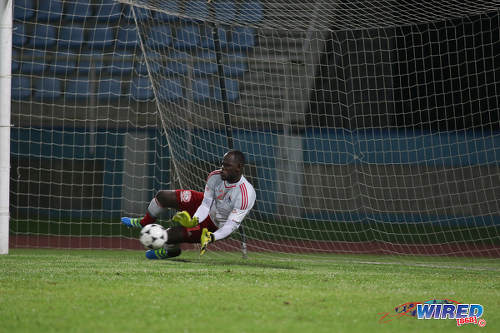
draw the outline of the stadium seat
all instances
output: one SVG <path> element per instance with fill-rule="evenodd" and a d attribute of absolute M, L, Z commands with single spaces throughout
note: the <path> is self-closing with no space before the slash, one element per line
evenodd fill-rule
<path fill-rule="evenodd" d="M 224 22 L 230 22 L 235 21 L 236 17 L 236 7 L 234 2 L 232 1 L 217 1 L 213 4 L 215 4 L 215 8 L 216 20 Z"/>
<path fill-rule="evenodd" d="M 199 30 L 198 26 L 191 25 L 189 26 L 185 26 L 177 30 L 176 39 L 174 43 L 174 47 L 178 49 L 183 50 L 194 48 L 201 44 L 201 39 Z"/>
<path fill-rule="evenodd" d="M 36 24 L 33 30 L 32 37 L 29 42 L 28 45 L 32 47 L 40 47 L 47 48 L 53 46 L 57 42 L 56 28 L 51 25 L 40 24 Z"/>
<path fill-rule="evenodd" d="M 34 87 L 34 91 L 33 95 L 35 99 L 42 100 L 53 100 L 59 98 L 61 95 L 61 83 L 60 79 L 56 78 L 44 78 L 36 81 Z"/>
<path fill-rule="evenodd" d="M 172 32 L 170 26 L 166 25 L 162 25 L 158 26 L 152 26 L 149 35 L 148 33 L 146 44 L 149 47 L 158 50 L 167 47 L 171 44 L 172 40 Z"/>
<path fill-rule="evenodd" d="M 97 21 L 102 23 L 106 22 L 107 23 L 112 23 L 116 22 L 121 18 L 122 10 L 122 5 L 118 3 L 113 0 L 100 0 L 98 5 L 96 5 L 95 9 L 95 13 Z"/>
<path fill-rule="evenodd" d="M 25 52 L 23 59 L 20 63 L 20 72 L 24 74 L 40 74 L 44 72 L 47 65 L 46 55 L 45 52 L 39 51 L 34 51 L 30 52 Z"/>
<path fill-rule="evenodd" d="M 103 53 L 92 51 L 90 52 L 80 53 L 80 58 L 78 66 L 77 65 L 77 70 L 79 74 L 88 74 L 92 70 L 99 73 L 105 69 L 103 58 Z"/>
<path fill-rule="evenodd" d="M 117 36 L 117 47 L 124 49 L 134 49 L 140 46 L 140 38 L 138 30 L 135 25 L 126 25 L 119 28 Z"/>
<path fill-rule="evenodd" d="M 203 39 L 201 46 L 204 48 L 215 49 L 215 44 L 213 36 L 213 29 L 209 26 L 206 30 L 206 35 Z M 228 43 L 226 30 L 222 27 L 218 27 L 217 32 L 218 30 L 218 36 L 221 49 L 223 49 L 227 47 Z"/>
<path fill-rule="evenodd" d="M 87 37 L 86 39 L 91 49 L 101 49 L 113 46 L 114 40 L 114 29 L 106 25 L 101 24 L 87 31 Z"/>
<path fill-rule="evenodd" d="M 148 71 L 146 63 L 144 60 L 140 60 L 142 61 L 138 61 L 135 65 L 135 72 L 141 75 L 148 75 Z M 150 58 L 148 65 L 150 66 L 150 70 L 154 73 L 158 72 L 161 68 L 161 66 L 157 59 Z"/>
<path fill-rule="evenodd" d="M 217 73 L 218 67 L 217 69 L 217 65 L 215 62 L 201 61 L 196 63 L 193 66 L 193 75 L 197 76 L 208 75 L 212 74 Z"/>
<path fill-rule="evenodd" d="M 165 79 L 159 82 L 159 98 L 162 100 L 174 101 L 178 99 L 183 97 L 182 86 L 180 79 Z"/>
<path fill-rule="evenodd" d="M 92 0 L 71 0 L 66 2 L 64 10 L 64 17 L 66 21 L 71 22 L 82 22 L 92 17 L 93 13 L 92 12 L 92 3 L 91 5 Z"/>
<path fill-rule="evenodd" d="M 170 22 L 174 21 L 178 19 L 178 16 L 172 15 L 167 14 L 159 11 L 155 11 L 154 16 L 155 20 L 159 23 L 164 22 Z M 160 8 L 169 11 L 177 13 L 179 13 L 179 9 L 178 5 L 176 1 L 163 1 Z"/>
<path fill-rule="evenodd" d="M 26 44 L 28 38 L 26 34 L 26 27 L 24 24 L 18 23 L 14 23 L 13 27 L 12 44 L 13 46 L 17 46 L 20 47 Z"/>
<path fill-rule="evenodd" d="M 133 59 L 133 54 L 126 52 L 118 52 L 114 53 L 110 64 L 108 70 L 111 75 L 121 75 L 119 76 L 127 75 L 131 75 L 134 68 Z"/>
<path fill-rule="evenodd" d="M 151 10 L 140 7 L 134 6 L 135 16 L 138 22 L 139 21 L 146 21 L 151 17 L 150 15 L 150 11 Z M 134 17 L 131 9 L 132 5 L 125 5 L 124 14 L 124 18 L 130 23 L 134 23 Z"/>
<path fill-rule="evenodd" d="M 232 39 L 231 48 L 236 51 L 244 51 L 255 46 L 255 29 L 247 27 L 236 27 L 232 34 Z"/>
<path fill-rule="evenodd" d="M 237 21 L 241 23 L 249 23 L 254 24 L 259 22 L 264 18 L 262 4 L 258 1 L 248 1 L 240 4 L 239 12 L 238 14 Z"/>
<path fill-rule="evenodd" d="M 130 93 L 133 98 L 134 99 L 140 101 L 147 101 L 153 99 L 154 95 L 151 83 L 149 79 L 150 78 L 143 77 L 139 77 L 141 78 L 136 78 L 131 82 L 130 87 Z"/>
<path fill-rule="evenodd" d="M 67 48 L 81 48 L 84 41 L 84 28 L 80 25 L 77 24 L 73 25 L 64 25 L 59 29 L 58 47 L 62 49 Z"/>
<path fill-rule="evenodd" d="M 98 88 L 97 94 L 99 99 L 104 100 L 115 100 L 121 98 L 121 82 L 120 78 L 115 79 L 111 77 L 110 79 L 100 80 L 97 82 Z"/>
<path fill-rule="evenodd" d="M 11 60 L 11 71 L 12 73 L 16 73 L 19 70 L 20 66 L 18 59 L 18 53 L 17 51 L 13 49 L 12 51 Z"/>
<path fill-rule="evenodd" d="M 63 0 L 45 0 L 43 1 L 38 1 L 38 7 L 36 21 L 40 23 L 44 23 L 52 21 L 57 21 L 61 19 L 63 14 Z"/>
<path fill-rule="evenodd" d="M 226 95 L 227 101 L 232 102 L 233 102 L 238 99 L 239 95 L 239 83 L 237 80 L 229 79 L 225 79 L 225 83 Z M 220 86 L 217 81 L 214 92 L 215 98 L 218 102 L 222 101 L 222 93 L 220 87 Z"/>
<path fill-rule="evenodd" d="M 200 102 L 204 100 L 209 99 L 211 96 L 210 91 L 210 87 L 208 79 L 197 79 L 192 82 L 192 88 L 193 100 L 196 102 Z"/>
<path fill-rule="evenodd" d="M 234 54 L 228 55 L 227 62 L 223 64 L 224 75 L 233 77 L 242 75 L 248 69 L 245 55 L 238 53 Z"/>
<path fill-rule="evenodd" d="M 31 61 L 23 61 L 20 65 L 20 72 L 23 74 L 35 74 L 39 75 L 43 73 L 45 69 L 46 65 L 47 64 L 42 63 L 38 63 Z"/>
<path fill-rule="evenodd" d="M 192 1 L 188 1 L 185 5 L 185 15 L 189 17 L 194 19 L 194 21 L 199 20 L 205 20 L 208 16 L 208 12 L 209 14 L 207 2 L 206 0 L 190 0 Z M 191 20 L 193 19 L 188 19 Z"/>
<path fill-rule="evenodd" d="M 11 98 L 15 100 L 25 100 L 30 98 L 32 93 L 31 85 L 31 81 L 29 77 L 25 76 L 13 76 L 11 82 Z"/>
<path fill-rule="evenodd" d="M 34 0 L 16 0 L 13 4 L 13 16 L 14 20 L 28 21 L 34 17 L 35 11 Z"/>
<path fill-rule="evenodd" d="M 93 92 L 91 90 L 91 83 L 89 78 L 78 78 L 74 80 L 68 80 L 66 84 L 65 97 L 66 100 L 70 101 L 85 100 L 90 97 Z"/>
<path fill-rule="evenodd" d="M 67 54 L 61 53 L 63 54 L 57 54 L 56 57 L 49 66 L 49 71 L 54 74 L 61 75 L 71 74 L 77 69 L 76 58 L 77 54 Z"/>

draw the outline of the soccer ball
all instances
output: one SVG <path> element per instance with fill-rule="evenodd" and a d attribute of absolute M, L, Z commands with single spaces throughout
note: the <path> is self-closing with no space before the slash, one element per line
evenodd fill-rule
<path fill-rule="evenodd" d="M 140 241 L 145 248 L 152 249 L 157 249 L 163 247 L 167 241 L 167 233 L 166 229 L 162 226 L 158 224 L 149 224 L 142 228 L 140 235 Z"/>

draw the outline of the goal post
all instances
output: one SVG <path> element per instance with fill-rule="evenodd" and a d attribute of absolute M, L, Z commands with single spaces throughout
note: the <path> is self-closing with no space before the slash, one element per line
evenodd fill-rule
<path fill-rule="evenodd" d="M 425 1 L 418 7 L 409 1 L 169 0 L 52 0 L 44 2 L 14 1 L 12 62 L 11 205 L 11 247 L 138 248 L 137 233 L 120 225 L 120 216 L 141 216 L 157 190 L 187 188 L 202 191 L 208 173 L 219 167 L 223 154 L 230 148 L 241 150 L 248 159 L 245 175 L 257 190 L 257 203 L 244 222 L 245 234 L 213 244 L 212 252 L 225 251 L 240 256 L 242 239 L 251 253 L 306 254 L 327 260 L 331 253 L 469 256 L 500 257 L 500 141 L 498 60 L 500 56 L 499 6 L 490 1 Z M 166 222 L 173 212 L 167 212 L 161 221 Z"/>
<path fill-rule="evenodd" d="M 12 1 L 8 0 L 0 4 L 0 97 L 0 192 L 0 254 L 7 254 L 9 247 L 9 202 L 10 162 L 10 101 L 11 79 L 11 60 L 12 38 Z"/>

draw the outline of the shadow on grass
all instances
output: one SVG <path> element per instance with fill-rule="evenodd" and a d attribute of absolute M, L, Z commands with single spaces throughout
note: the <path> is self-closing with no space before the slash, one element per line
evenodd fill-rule
<path fill-rule="evenodd" d="M 248 259 L 244 261 L 232 260 L 205 259 L 192 259 L 174 258 L 172 259 L 167 259 L 170 261 L 183 263 L 202 264 L 212 266 L 242 266 L 246 267 L 267 268 L 277 269 L 296 270 L 302 270 L 302 268 L 297 265 L 294 265 L 290 263 L 282 263 L 274 262 L 272 263 L 268 262 L 264 262 L 256 260 Z"/>

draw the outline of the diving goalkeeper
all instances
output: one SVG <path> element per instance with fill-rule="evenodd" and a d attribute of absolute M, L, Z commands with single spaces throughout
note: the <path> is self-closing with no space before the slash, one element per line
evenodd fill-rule
<path fill-rule="evenodd" d="M 207 179 L 204 193 L 191 190 L 160 190 L 151 201 L 143 218 L 122 217 L 121 222 L 128 227 L 141 227 L 155 222 L 158 216 L 168 208 L 178 209 L 172 220 L 180 224 L 167 229 L 168 239 L 166 245 L 159 249 L 146 251 L 146 258 L 151 259 L 165 259 L 178 256 L 181 252 L 179 243 L 201 243 L 200 255 L 205 253 L 208 244 L 224 239 L 238 229 L 243 220 L 255 203 L 256 195 L 254 188 L 246 179 L 242 173 L 245 163 L 245 156 L 241 151 L 231 150 L 224 155 L 221 169 L 211 172 Z"/>

